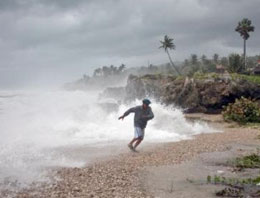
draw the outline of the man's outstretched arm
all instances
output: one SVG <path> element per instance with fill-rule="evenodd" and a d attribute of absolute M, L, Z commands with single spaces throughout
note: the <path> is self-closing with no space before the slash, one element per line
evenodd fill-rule
<path fill-rule="evenodd" d="M 118 118 L 120 121 L 120 119 L 123 120 L 124 118 L 125 117 L 129 115 L 131 113 L 135 112 L 136 107 L 135 109 L 135 107 L 128 109 L 123 115 Z"/>

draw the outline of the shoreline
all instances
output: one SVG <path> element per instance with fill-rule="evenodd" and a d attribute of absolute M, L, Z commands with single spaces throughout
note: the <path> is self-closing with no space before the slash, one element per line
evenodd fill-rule
<path fill-rule="evenodd" d="M 52 173 L 54 177 L 60 178 L 49 185 L 43 185 L 39 187 L 27 189 L 20 192 L 15 196 L 19 198 L 42 197 L 155 197 L 154 193 L 149 190 L 146 186 L 146 182 L 143 176 L 143 173 L 147 167 L 154 167 L 171 166 L 183 163 L 191 160 L 197 157 L 202 153 L 208 153 L 220 151 L 226 151 L 230 149 L 230 144 L 239 143 L 260 143 L 256 138 L 259 133 L 257 129 L 246 128 L 242 128 L 233 124 L 221 122 L 218 115 L 195 115 L 190 114 L 194 117 L 205 118 L 212 120 L 212 122 L 207 124 L 223 130 L 223 133 L 208 133 L 196 135 L 191 139 L 177 142 L 155 144 L 153 148 L 150 144 L 148 149 L 140 147 L 140 153 L 122 153 L 105 160 L 97 161 L 83 168 L 62 168 Z M 192 117 L 188 115 L 187 118 Z"/>

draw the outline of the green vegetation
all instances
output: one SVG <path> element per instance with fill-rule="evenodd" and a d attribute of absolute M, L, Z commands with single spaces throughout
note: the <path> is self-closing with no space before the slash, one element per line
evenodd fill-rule
<path fill-rule="evenodd" d="M 239 185 L 248 184 L 255 185 L 259 183 L 260 183 L 260 176 L 253 178 L 241 178 L 243 179 L 237 178 L 228 178 L 220 176 L 214 175 L 213 177 L 209 175 L 207 177 L 207 183 L 215 184 L 232 185 Z"/>
<path fill-rule="evenodd" d="M 232 79 L 234 80 L 239 79 L 243 79 L 248 81 L 251 82 L 258 84 L 260 84 L 260 75 L 247 75 L 234 73 L 232 74 L 231 75 Z"/>
<path fill-rule="evenodd" d="M 207 183 L 211 183 L 211 176 L 209 174 L 207 177 Z"/>
<path fill-rule="evenodd" d="M 184 80 L 185 78 L 185 76 L 177 76 L 176 80 Z"/>
<path fill-rule="evenodd" d="M 244 51 L 243 56 L 233 53 L 226 57 L 220 57 L 218 53 L 213 54 L 212 59 L 208 58 L 203 54 L 199 59 L 197 54 L 191 54 L 190 58 L 184 61 L 181 68 L 176 67 L 173 62 L 169 53 L 168 49 L 176 49 L 172 38 L 170 38 L 166 35 L 164 36 L 164 40 L 159 42 L 163 45 L 159 48 L 163 48 L 168 55 L 170 62 L 172 66 L 180 76 L 182 74 L 192 77 L 194 73 L 199 72 L 203 73 L 212 72 L 223 72 L 224 69 L 230 72 L 235 73 L 249 72 L 248 68 L 254 68 L 257 64 L 259 56 L 253 57 L 248 57 L 248 62 L 246 59 L 246 40 L 250 37 L 249 32 L 254 32 L 254 28 L 250 19 L 245 18 L 239 22 L 235 30 L 240 34 L 244 41 Z"/>
<path fill-rule="evenodd" d="M 250 185 L 251 190 L 246 194 L 251 195 L 248 197 L 259 197 L 260 195 L 260 191 L 258 187 L 257 187 L 260 182 L 260 176 L 252 178 L 240 178 L 242 179 L 236 178 L 226 178 L 221 176 L 217 176 L 211 177 L 210 175 L 208 176 L 207 177 L 207 183 L 209 183 L 217 185 L 221 184 L 222 185 L 229 186 L 217 192 L 216 191 L 216 196 L 227 197 L 245 197 L 245 187 L 249 188 Z"/>
<path fill-rule="evenodd" d="M 141 76 L 141 79 L 147 79 L 149 80 L 154 79 L 152 80 L 162 79 L 164 77 L 171 78 L 172 80 L 173 81 L 179 77 L 183 77 L 181 76 L 176 77 L 175 75 L 170 74 L 166 75 L 161 73 L 156 73 L 158 74 L 148 74 Z"/>
<path fill-rule="evenodd" d="M 248 73 L 253 73 L 253 70 L 257 65 L 258 60 L 260 60 L 260 56 L 256 55 L 257 56 L 253 56 L 247 57 L 247 69 L 245 68 L 244 63 L 243 57 L 241 55 L 234 53 L 233 53 L 225 57 L 226 56 L 221 57 L 220 58 L 218 54 L 214 54 L 212 58 L 207 58 L 207 56 L 203 54 L 199 59 L 197 54 L 191 54 L 191 55 L 189 59 L 185 59 L 183 63 L 182 64 L 181 71 L 183 75 L 187 75 L 191 78 L 196 72 L 205 73 L 222 73 L 225 71 L 227 71 L 231 73 L 244 73 L 250 74 Z"/>
<path fill-rule="evenodd" d="M 228 58 L 229 62 L 228 67 L 227 65 L 227 70 L 232 73 L 240 73 L 244 71 L 245 71 L 245 67 L 244 66 L 243 61 L 240 55 L 238 54 L 232 53 L 234 54 L 230 54 Z"/>
<path fill-rule="evenodd" d="M 215 184 L 219 184 L 227 186 L 227 187 L 221 190 L 216 192 L 216 196 L 227 197 L 242 197 L 260 197 L 260 189 L 258 186 L 260 182 L 260 176 L 244 178 L 227 178 L 222 176 L 218 176 L 216 175 L 212 176 L 208 175 L 207 178 L 207 183 Z M 236 158 L 232 163 L 236 168 L 260 168 L 260 156 L 256 154 L 250 154 L 252 155 L 243 156 L 245 157 Z"/>
<path fill-rule="evenodd" d="M 246 40 L 250 37 L 249 32 L 254 32 L 254 26 L 251 25 L 251 21 L 245 17 L 243 20 L 239 22 L 235 30 L 240 33 L 240 34 L 244 40 L 244 51 L 243 58 L 241 55 L 233 53 L 228 56 L 219 57 L 221 56 L 215 52 L 211 58 L 208 58 L 204 53 L 200 56 L 196 54 L 192 54 L 189 58 L 181 62 L 174 64 L 170 55 L 169 50 L 174 50 L 176 47 L 173 41 L 175 39 L 168 37 L 166 34 L 161 42 L 160 40 L 161 46 L 158 48 L 163 48 L 167 54 L 170 62 L 165 64 L 159 65 L 153 65 L 148 62 L 148 66 L 142 66 L 134 68 L 128 68 L 123 64 L 117 67 L 113 65 L 107 66 L 102 66 L 95 69 L 92 76 L 87 76 L 85 73 L 82 78 L 77 81 L 76 80 L 76 84 L 96 84 L 92 82 L 99 81 L 106 81 L 107 79 L 111 79 L 115 77 L 115 81 L 122 78 L 122 79 L 126 77 L 130 74 L 138 75 L 155 74 L 177 74 L 181 77 L 185 78 L 185 76 L 193 77 L 197 79 L 218 78 L 218 75 L 214 73 L 223 73 L 227 71 L 234 73 L 257 73 L 259 69 L 256 68 L 257 65 L 260 58 L 260 55 L 246 57 Z M 240 78 L 248 80 L 252 82 L 260 84 L 260 76 L 253 76 L 241 75 L 237 74 L 232 76 L 235 78 Z"/>
<path fill-rule="evenodd" d="M 207 178 L 207 183 L 210 184 L 218 185 L 222 185 L 226 186 L 225 188 L 221 190 L 216 192 L 216 196 L 227 197 L 245 197 L 246 194 L 249 197 L 260 197 L 260 189 L 258 186 L 260 182 L 260 176 L 243 178 L 227 177 L 215 175 L 214 176 L 208 175 Z M 246 156 L 237 158 L 233 161 L 232 161 L 231 165 L 233 165 L 237 168 L 260 168 L 260 156 L 256 154 L 251 154 Z"/>
<path fill-rule="evenodd" d="M 111 67 L 105 66 L 95 69 L 93 75 L 94 77 L 98 76 L 107 77 L 105 76 L 119 75 L 125 70 L 126 66 L 123 64 L 122 63 L 119 67 L 115 67 L 114 65 L 109 66 Z"/>
<path fill-rule="evenodd" d="M 222 113 L 224 120 L 229 121 L 235 121 L 239 123 L 244 124 L 248 122 L 260 122 L 260 109 L 259 104 L 249 99 L 242 97 L 240 98 L 242 99 L 236 99 L 235 103 L 231 104 L 230 104 L 226 107 L 224 109 Z"/>
<path fill-rule="evenodd" d="M 230 75 L 232 79 L 233 80 L 237 80 L 241 79 L 246 80 L 253 83 L 260 84 L 260 75 L 248 75 L 236 73 L 231 73 Z M 194 72 L 192 77 L 195 79 L 200 79 L 200 80 L 213 78 L 214 79 L 221 78 L 222 76 L 223 75 L 215 72 L 207 72 L 207 73 L 199 71 L 195 71 L 197 72 Z"/>
<path fill-rule="evenodd" d="M 250 37 L 249 32 L 253 32 L 254 30 L 254 26 L 251 25 L 251 20 L 250 20 L 246 18 L 243 19 L 243 20 L 239 22 L 235 30 L 236 31 L 241 34 L 239 35 L 243 38 L 244 42 L 244 66 L 246 69 L 246 40 Z"/>
<path fill-rule="evenodd" d="M 180 71 L 178 69 L 174 64 L 169 53 L 168 49 L 175 49 L 175 44 L 173 43 L 173 39 L 168 37 L 166 34 L 164 37 L 164 41 L 160 41 L 162 45 L 163 46 L 161 46 L 158 48 L 163 48 L 167 54 L 169 59 L 172 66 L 176 71 L 179 75 L 181 75 Z"/>
<path fill-rule="evenodd" d="M 201 80 L 210 79 L 214 78 L 212 79 L 216 79 L 220 77 L 220 74 L 219 74 L 212 72 L 208 73 L 204 73 L 197 71 L 199 72 L 195 72 L 193 75 L 193 78 L 196 79 Z"/>
<path fill-rule="evenodd" d="M 260 168 L 260 156 L 256 154 L 250 154 L 252 155 L 248 155 L 243 157 L 239 157 L 235 159 L 235 160 L 230 163 L 237 168 Z"/>
<path fill-rule="evenodd" d="M 255 129 L 260 129 L 260 123 L 246 123 L 240 126 L 243 127 Z M 259 137 L 258 139 L 260 139 Z M 260 138 L 260 135 L 259 136 Z"/>

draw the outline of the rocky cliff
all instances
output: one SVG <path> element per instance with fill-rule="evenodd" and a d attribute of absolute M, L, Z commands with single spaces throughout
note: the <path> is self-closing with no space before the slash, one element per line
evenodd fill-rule
<path fill-rule="evenodd" d="M 233 79 L 229 76 L 221 75 L 200 79 L 175 77 L 168 75 L 147 75 L 139 77 L 130 75 L 127 82 L 127 85 L 124 90 L 124 101 L 130 101 L 136 99 L 141 99 L 147 97 L 151 97 L 158 101 L 168 105 L 173 104 L 182 108 L 187 112 L 219 113 L 226 104 L 234 102 L 236 98 L 240 98 L 242 96 L 251 98 L 260 101 L 260 85 L 244 79 Z"/>

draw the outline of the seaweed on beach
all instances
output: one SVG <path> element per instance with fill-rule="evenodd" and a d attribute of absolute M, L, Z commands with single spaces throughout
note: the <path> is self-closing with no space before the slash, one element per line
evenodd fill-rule
<path fill-rule="evenodd" d="M 223 197 L 236 197 L 240 198 L 240 197 L 242 198 L 243 196 L 242 190 L 240 189 L 233 188 L 227 187 L 221 190 L 216 192 L 216 196 Z"/>
<path fill-rule="evenodd" d="M 254 197 L 260 197 L 260 186 L 258 185 L 260 182 L 260 176 L 253 178 L 229 178 L 218 176 L 211 177 L 211 175 L 207 176 L 207 183 L 210 183 L 216 185 L 222 185 L 226 186 L 225 188 L 221 190 L 216 192 L 216 196 L 225 197 L 243 197 L 247 196 Z"/>
<path fill-rule="evenodd" d="M 225 188 L 221 190 L 216 192 L 216 196 L 221 197 L 235 197 L 239 198 L 246 197 L 260 197 L 260 188 L 257 186 L 249 188 L 237 188 L 236 186 L 233 186 L 229 187 L 225 187 Z"/>
<path fill-rule="evenodd" d="M 255 176 L 257 177 L 239 178 L 233 178 L 216 175 L 213 176 L 209 175 L 207 177 L 207 183 L 217 185 L 221 185 L 226 186 L 221 190 L 216 192 L 216 196 L 221 197 L 260 197 L 260 175 Z M 258 152 L 254 153 L 240 157 L 238 157 L 231 161 L 228 161 L 228 164 L 233 166 L 235 169 L 240 170 L 248 168 L 254 169 L 252 168 L 260 168 L 260 156 L 257 154 L 260 152 L 256 151 Z"/>

